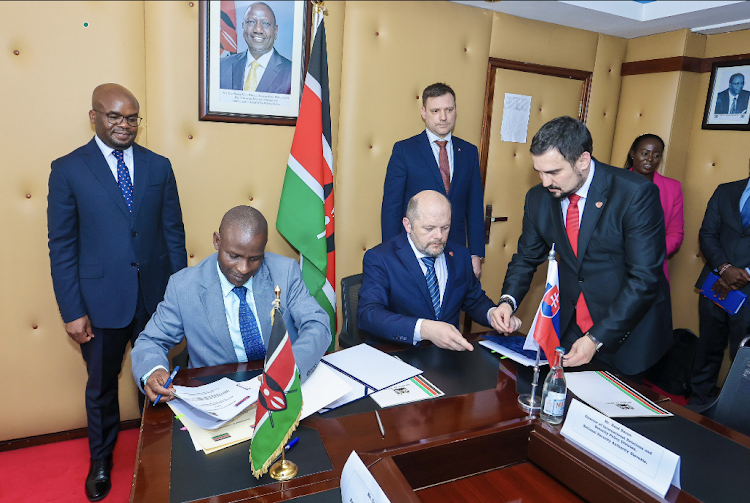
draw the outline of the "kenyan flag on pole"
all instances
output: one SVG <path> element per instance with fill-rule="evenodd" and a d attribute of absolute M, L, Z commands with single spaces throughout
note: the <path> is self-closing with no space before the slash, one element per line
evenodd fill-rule
<path fill-rule="evenodd" d="M 331 333 L 336 334 L 335 262 L 333 174 L 326 38 L 322 13 L 316 14 L 316 29 L 294 136 L 285 176 L 277 218 L 276 228 L 299 253 L 303 279 L 311 294 L 330 317 Z M 335 336 L 331 343 L 331 350 L 335 349 Z"/>
<path fill-rule="evenodd" d="M 271 464 L 281 453 L 299 423 L 302 406 L 302 398 L 299 372 L 292 349 L 290 340 L 279 307 L 275 305 L 272 315 L 272 329 L 265 361 L 260 390 L 258 396 L 255 427 L 250 449 L 250 459 L 253 476 L 259 478 L 268 471 Z"/>

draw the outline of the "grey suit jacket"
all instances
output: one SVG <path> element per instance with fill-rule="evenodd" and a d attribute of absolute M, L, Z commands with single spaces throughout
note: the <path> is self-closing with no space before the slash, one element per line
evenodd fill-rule
<path fill-rule="evenodd" d="M 291 78 L 292 68 L 290 60 L 280 55 L 275 48 L 255 92 L 263 92 L 281 94 L 291 94 Z M 243 80 L 247 57 L 247 51 L 220 59 L 220 89 L 227 89 L 242 90 L 244 86 Z"/>
<path fill-rule="evenodd" d="M 137 340 L 131 354 L 133 376 L 141 389 L 141 377 L 159 364 L 169 369 L 168 351 L 186 337 L 191 368 L 217 365 L 238 362 L 231 339 L 227 322 L 217 266 L 217 254 L 213 254 L 194 266 L 178 272 L 170 278 L 163 301 L 159 304 L 155 313 Z M 303 282 L 299 265 L 293 260 L 266 251 L 263 263 L 253 280 L 253 292 L 264 342 L 267 347 L 271 331 L 270 313 L 276 284 L 281 288 L 281 309 L 302 381 L 309 377 L 328 348 L 331 340 L 328 316 L 312 297 Z"/>

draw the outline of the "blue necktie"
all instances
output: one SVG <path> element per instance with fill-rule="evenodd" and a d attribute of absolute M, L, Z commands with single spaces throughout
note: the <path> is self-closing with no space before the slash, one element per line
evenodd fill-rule
<path fill-rule="evenodd" d="M 239 312 L 239 318 L 240 330 L 248 361 L 264 359 L 266 351 L 255 317 L 246 299 L 247 287 L 234 287 L 232 292 L 236 294 L 240 301 Z"/>
<path fill-rule="evenodd" d="M 435 257 L 423 257 L 421 258 L 427 269 L 426 278 L 429 292 L 432 300 L 433 306 L 435 312 L 436 320 L 440 320 L 440 309 L 441 307 L 439 286 L 436 275 L 435 268 Z"/>
<path fill-rule="evenodd" d="M 750 226 L 750 198 L 748 198 L 741 209 L 741 217 L 743 228 L 746 229 Z"/>
<path fill-rule="evenodd" d="M 124 162 L 123 151 L 119 150 L 114 150 L 113 153 L 117 160 L 117 164 L 118 184 L 123 194 L 129 210 L 132 212 L 133 196 L 133 187 L 128 169 Z"/>

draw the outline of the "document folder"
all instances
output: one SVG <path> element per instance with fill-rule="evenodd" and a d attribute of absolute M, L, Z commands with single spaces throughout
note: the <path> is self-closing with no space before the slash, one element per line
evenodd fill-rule
<path fill-rule="evenodd" d="M 720 277 L 711 271 L 706 279 L 701 288 L 700 291 L 705 297 L 712 301 L 731 315 L 735 315 L 747 300 L 747 295 L 738 290 L 731 290 L 724 300 L 720 300 L 718 296 L 714 296 L 712 289 L 713 286 Z"/>

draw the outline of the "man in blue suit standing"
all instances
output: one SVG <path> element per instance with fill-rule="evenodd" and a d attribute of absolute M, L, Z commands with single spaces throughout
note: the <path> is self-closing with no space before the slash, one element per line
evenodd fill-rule
<path fill-rule="evenodd" d="M 422 133 L 395 144 L 386 172 L 381 213 L 382 241 L 386 241 L 403 232 L 402 220 L 405 215 L 408 202 L 417 193 L 424 190 L 434 190 L 446 196 L 452 205 L 450 241 L 463 246 L 468 246 L 471 256 L 472 268 L 478 279 L 481 275 L 481 260 L 485 252 L 483 192 L 477 150 L 475 146 L 452 135 L 457 115 L 454 91 L 447 84 L 438 83 L 428 86 L 422 93 L 423 106 L 421 112 L 426 128 Z"/>
<path fill-rule="evenodd" d="M 182 215 L 175 179 L 169 160 L 134 143 L 140 122 L 138 101 L 127 89 L 116 84 L 102 84 L 94 90 L 89 118 L 97 133 L 89 143 L 52 162 L 48 198 L 48 227 L 51 270 L 55 294 L 67 334 L 80 346 L 87 368 L 86 404 L 91 463 L 85 486 L 86 495 L 92 502 L 104 499 L 111 488 L 110 475 L 113 451 L 119 428 L 118 379 L 127 343 L 133 344 L 163 296 L 169 276 L 187 265 Z"/>
<path fill-rule="evenodd" d="M 280 94 L 290 94 L 292 66 L 290 60 L 280 55 L 273 46 L 278 33 L 275 15 L 270 7 L 262 2 L 257 2 L 250 5 L 245 14 L 243 24 L 243 35 L 248 47 L 246 51 L 220 59 L 220 89 L 229 89 Z"/>
<path fill-rule="evenodd" d="M 384 339 L 406 344 L 416 344 L 427 339 L 440 348 L 460 351 L 473 349 L 458 330 L 459 313 L 463 310 L 479 323 L 496 326 L 490 316 L 496 305 L 484 294 L 478 279 L 473 272 L 469 252 L 465 246 L 448 241 L 452 225 L 450 203 L 445 196 L 435 191 L 428 190 L 419 193 L 410 199 L 402 224 L 406 231 L 367 251 L 363 260 L 364 280 L 359 292 L 358 323 L 360 329 Z"/>

